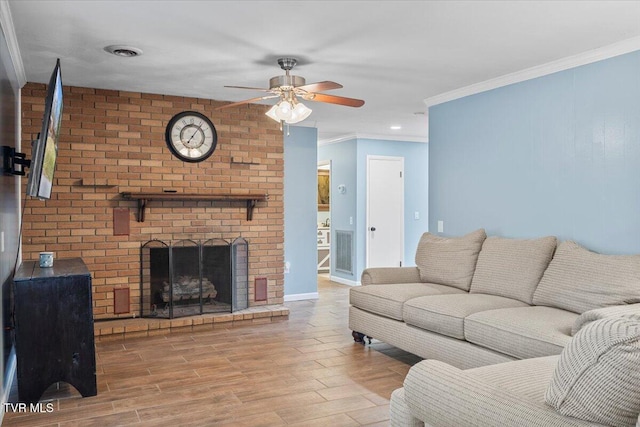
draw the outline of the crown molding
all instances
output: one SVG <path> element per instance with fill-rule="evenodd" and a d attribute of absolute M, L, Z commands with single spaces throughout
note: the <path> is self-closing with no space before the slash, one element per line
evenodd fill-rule
<path fill-rule="evenodd" d="M 8 0 L 0 0 L 0 26 L 5 38 L 11 59 L 16 75 L 19 88 L 22 88 L 27 82 L 25 70 L 20 51 L 9 5 Z"/>
<path fill-rule="evenodd" d="M 321 139 L 318 140 L 318 146 L 322 146 L 327 145 L 334 144 L 357 139 L 357 135 L 355 133 L 353 134 L 348 134 L 336 137 Z"/>
<path fill-rule="evenodd" d="M 558 72 L 625 54 L 635 51 L 640 50 L 640 37 L 634 37 L 600 48 L 592 50 L 537 66 L 471 85 L 431 97 L 424 99 L 425 104 L 429 107 L 446 102 L 505 86 Z"/>
<path fill-rule="evenodd" d="M 321 146 L 344 142 L 351 140 L 359 140 L 363 139 L 378 140 L 388 141 L 428 143 L 428 137 L 422 137 L 395 135 L 369 134 L 355 133 L 332 138 L 322 139 L 318 140 L 318 145 Z"/>

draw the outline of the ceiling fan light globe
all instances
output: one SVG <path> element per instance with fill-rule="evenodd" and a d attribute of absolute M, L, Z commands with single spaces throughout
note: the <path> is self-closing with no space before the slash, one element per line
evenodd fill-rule
<path fill-rule="evenodd" d="M 286 121 L 290 119 L 292 115 L 293 110 L 292 106 L 290 102 L 285 100 L 280 102 L 276 105 L 275 114 L 278 119 Z"/>
<path fill-rule="evenodd" d="M 277 116 L 275 112 L 277 107 L 277 104 L 273 106 L 264 114 L 266 115 L 273 120 L 277 122 L 280 122 L 280 120 Z"/>
<path fill-rule="evenodd" d="M 297 123 L 306 119 L 312 113 L 312 109 L 308 108 L 304 104 L 297 102 L 292 112 L 290 120 L 286 120 L 287 123 L 292 124 Z"/>

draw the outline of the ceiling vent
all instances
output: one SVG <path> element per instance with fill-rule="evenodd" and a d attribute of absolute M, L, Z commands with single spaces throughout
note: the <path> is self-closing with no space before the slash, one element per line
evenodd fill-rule
<path fill-rule="evenodd" d="M 118 45 L 111 45 L 104 48 L 105 51 L 114 55 L 122 57 L 134 57 L 142 55 L 143 51 L 138 48 L 130 46 Z"/>

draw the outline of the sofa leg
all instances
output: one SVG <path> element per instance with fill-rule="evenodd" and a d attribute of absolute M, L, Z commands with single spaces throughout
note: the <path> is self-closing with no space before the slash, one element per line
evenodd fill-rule
<path fill-rule="evenodd" d="M 372 337 L 368 336 L 366 336 L 362 333 L 356 331 L 352 331 L 352 336 L 355 342 L 363 344 L 365 344 L 365 337 L 368 339 L 368 343 L 371 344 L 371 341 Z"/>
<path fill-rule="evenodd" d="M 352 331 L 352 336 L 355 342 L 364 344 L 364 334 L 361 333 L 356 331 Z"/>

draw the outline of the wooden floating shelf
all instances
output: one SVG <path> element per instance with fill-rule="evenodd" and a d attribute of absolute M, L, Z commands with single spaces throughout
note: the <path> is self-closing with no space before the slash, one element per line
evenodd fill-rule
<path fill-rule="evenodd" d="M 238 194 L 204 193 L 186 193 L 162 192 L 156 193 L 148 192 L 144 193 L 140 192 L 120 192 L 121 196 L 126 199 L 134 200 L 138 200 L 138 222 L 144 222 L 145 218 L 145 210 L 149 201 L 156 200 L 165 201 L 163 200 L 182 201 L 245 201 L 247 210 L 247 221 L 251 221 L 253 216 L 253 209 L 258 201 L 264 201 L 268 200 L 268 194 L 264 193 Z"/>

